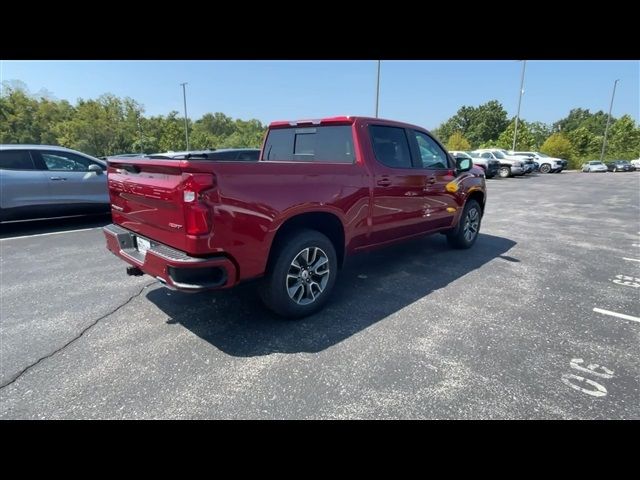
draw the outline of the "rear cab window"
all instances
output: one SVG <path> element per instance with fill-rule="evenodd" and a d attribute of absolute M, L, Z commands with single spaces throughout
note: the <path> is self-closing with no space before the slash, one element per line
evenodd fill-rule
<path fill-rule="evenodd" d="M 36 170 L 34 162 L 29 151 L 27 150 L 2 150 L 0 153 L 0 170 Z"/>
<path fill-rule="evenodd" d="M 351 125 L 335 125 L 330 126 L 295 127 L 287 128 L 270 128 L 265 144 L 262 161 L 282 161 L 328 163 L 343 163 L 352 164 L 355 160 L 353 137 Z"/>

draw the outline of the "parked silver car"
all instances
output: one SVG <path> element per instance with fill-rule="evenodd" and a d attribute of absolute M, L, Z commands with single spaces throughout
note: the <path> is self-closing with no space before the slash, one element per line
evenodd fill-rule
<path fill-rule="evenodd" d="M 607 166 L 602 162 L 598 161 L 589 161 L 589 162 L 582 165 L 582 172 L 588 173 L 595 172 L 602 172 L 606 173 L 608 170 Z"/>
<path fill-rule="evenodd" d="M 474 157 L 478 154 L 480 158 L 484 158 L 498 160 L 500 163 L 500 167 L 497 174 L 502 178 L 508 178 L 506 177 L 525 175 L 525 170 L 524 166 L 525 162 L 525 158 L 507 155 L 500 149 L 478 149 L 468 153 Z"/>
<path fill-rule="evenodd" d="M 30 218 L 39 218 L 86 213 L 110 212 L 106 173 L 107 163 L 91 156 L 63 147 L 40 145 L 0 145 L 0 221 Z"/>

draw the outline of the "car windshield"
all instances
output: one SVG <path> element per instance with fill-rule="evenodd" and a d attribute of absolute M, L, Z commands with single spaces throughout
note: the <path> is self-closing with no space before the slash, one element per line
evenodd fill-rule
<path fill-rule="evenodd" d="M 498 150 L 492 152 L 496 158 L 503 159 L 505 158 L 505 156 L 503 152 Z"/>
<path fill-rule="evenodd" d="M 470 157 L 475 158 L 481 158 L 481 154 L 476 152 L 470 152 L 468 153 Z"/>
<path fill-rule="evenodd" d="M 592 161 L 588 163 L 591 165 L 602 165 L 602 162 L 598 161 Z"/>
<path fill-rule="evenodd" d="M 538 152 L 537 155 L 542 158 L 551 158 L 548 155 L 544 154 L 545 153 Z"/>
<path fill-rule="evenodd" d="M 630 163 L 626 160 L 618 160 L 620 161 L 616 161 L 616 163 L 621 164 L 626 164 Z"/>

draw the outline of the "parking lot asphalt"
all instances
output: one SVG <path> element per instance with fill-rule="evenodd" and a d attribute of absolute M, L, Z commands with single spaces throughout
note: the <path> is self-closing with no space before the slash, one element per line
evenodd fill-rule
<path fill-rule="evenodd" d="M 106 250 L 100 226 L 109 222 L 105 217 L 2 225 L 0 235 L 0 418 L 54 419 L 61 418 L 346 418 L 573 419 L 640 419 L 640 200 L 640 173 L 596 174 L 567 173 L 488 181 L 488 201 L 479 239 L 470 251 L 449 250 L 443 235 L 435 235 L 353 258 L 341 273 L 331 302 L 322 312 L 301 321 L 282 321 L 264 309 L 251 285 L 214 293 L 186 294 L 168 291 L 150 277 L 126 277 L 125 264 Z"/>

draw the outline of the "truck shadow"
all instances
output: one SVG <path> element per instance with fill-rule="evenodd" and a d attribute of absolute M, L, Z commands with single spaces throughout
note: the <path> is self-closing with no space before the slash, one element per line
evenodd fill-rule
<path fill-rule="evenodd" d="M 71 230 L 101 227 L 111 223 L 111 213 L 100 214 L 82 215 L 44 219 L 24 220 L 5 222 L 0 223 L 0 239 L 25 236 L 56 233 Z"/>
<path fill-rule="evenodd" d="M 331 300 L 322 311 L 310 317 L 296 321 L 283 320 L 267 310 L 260 301 L 255 284 L 242 285 L 231 290 L 194 294 L 171 291 L 163 287 L 147 292 L 147 298 L 169 316 L 168 323 L 178 323 L 229 355 L 244 357 L 281 353 L 318 352 L 338 343 L 478 268 L 511 249 L 517 242 L 501 237 L 481 234 L 471 250 L 451 250 L 442 235 L 434 235 L 377 251 L 354 256 L 340 273 Z M 459 292 L 453 291 L 452 301 Z"/>

